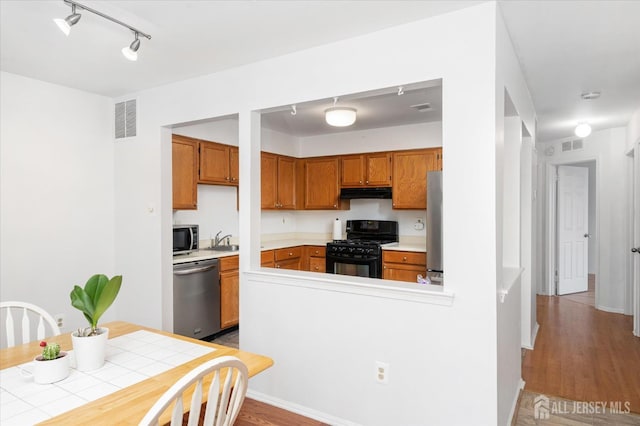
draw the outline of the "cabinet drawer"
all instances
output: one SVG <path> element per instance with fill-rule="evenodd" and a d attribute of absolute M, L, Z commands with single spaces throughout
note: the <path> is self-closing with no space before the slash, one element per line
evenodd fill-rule
<path fill-rule="evenodd" d="M 314 272 L 326 272 L 326 261 L 324 257 L 320 258 L 321 257 L 311 257 L 309 263 L 309 271 Z"/>
<path fill-rule="evenodd" d="M 264 266 L 273 266 L 274 258 L 274 250 L 266 250 L 261 252 L 261 265 Z"/>
<path fill-rule="evenodd" d="M 219 258 L 219 268 L 220 272 L 239 269 L 239 256 L 237 255 L 233 255 L 235 256 L 231 256 L 223 257 Z"/>
<path fill-rule="evenodd" d="M 403 264 L 426 265 L 426 253 L 415 252 L 393 251 L 385 250 L 387 251 L 383 251 L 383 262 L 399 263 Z"/>
<path fill-rule="evenodd" d="M 292 247 L 280 249 L 275 250 L 275 261 L 277 262 L 285 260 L 290 259 L 298 258 L 302 256 L 302 246 L 295 246 L 297 247 Z"/>
<path fill-rule="evenodd" d="M 308 251 L 308 255 L 311 257 L 320 257 L 324 258 L 326 255 L 326 246 L 309 246 L 307 247 Z"/>

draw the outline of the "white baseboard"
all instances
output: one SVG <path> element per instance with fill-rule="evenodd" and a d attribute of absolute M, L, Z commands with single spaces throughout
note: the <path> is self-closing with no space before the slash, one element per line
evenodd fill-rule
<path fill-rule="evenodd" d="M 596 309 L 601 310 L 607 312 L 613 313 L 624 314 L 624 309 L 622 308 L 612 308 L 600 305 L 596 305 Z"/>
<path fill-rule="evenodd" d="M 521 347 L 528 350 L 533 350 L 535 345 L 535 342 L 539 328 L 539 324 L 536 322 L 533 329 L 531 337 L 531 344 L 529 345 L 525 344 L 521 344 Z"/>
<path fill-rule="evenodd" d="M 509 426 L 512 425 L 514 417 L 515 416 L 517 415 L 516 410 L 521 392 L 524 389 L 525 383 L 521 378 L 515 394 L 510 413 L 508 419 L 507 425 L 505 426 Z"/>
<path fill-rule="evenodd" d="M 287 401 L 259 392 L 249 389 L 247 392 L 247 397 L 275 406 L 300 415 L 328 424 L 336 426 L 362 426 L 357 423 L 352 422 L 347 420 L 335 417 L 323 412 L 318 411 L 301 405 Z"/>

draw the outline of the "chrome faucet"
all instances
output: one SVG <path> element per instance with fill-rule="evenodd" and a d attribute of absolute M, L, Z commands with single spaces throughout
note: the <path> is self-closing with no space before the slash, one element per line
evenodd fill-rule
<path fill-rule="evenodd" d="M 226 238 L 226 245 L 229 245 L 229 240 L 231 236 L 231 234 L 228 234 L 224 236 L 220 237 L 219 237 L 222 231 L 219 231 L 215 236 L 214 241 L 213 239 L 212 247 L 216 247 L 219 246 Z"/>

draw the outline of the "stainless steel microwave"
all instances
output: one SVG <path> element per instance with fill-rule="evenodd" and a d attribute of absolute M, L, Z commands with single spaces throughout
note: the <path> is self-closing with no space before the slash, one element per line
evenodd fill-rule
<path fill-rule="evenodd" d="M 173 225 L 173 255 L 189 253 L 198 249 L 199 229 L 199 225 Z"/>

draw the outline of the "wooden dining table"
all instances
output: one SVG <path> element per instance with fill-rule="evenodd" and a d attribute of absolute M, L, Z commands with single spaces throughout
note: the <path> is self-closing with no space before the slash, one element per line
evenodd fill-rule
<path fill-rule="evenodd" d="M 250 378 L 274 365 L 270 357 L 247 352 L 233 348 L 190 338 L 151 328 L 120 321 L 105 323 L 103 326 L 109 328 L 109 339 L 143 330 L 209 347 L 215 350 L 137 383 L 63 413 L 38 424 L 47 425 L 65 425 L 88 424 L 94 425 L 137 424 L 164 392 L 180 378 L 197 366 L 211 359 L 223 356 L 235 356 L 247 365 Z M 29 362 L 41 351 L 38 340 L 25 344 L 0 350 L 0 370 Z M 47 342 L 59 343 L 63 349 L 71 349 L 71 332 L 57 336 L 48 338 Z M 170 413 L 161 418 L 161 424 L 166 423 L 170 420 Z M 189 404 L 185 404 L 185 410 L 189 410 Z"/>

